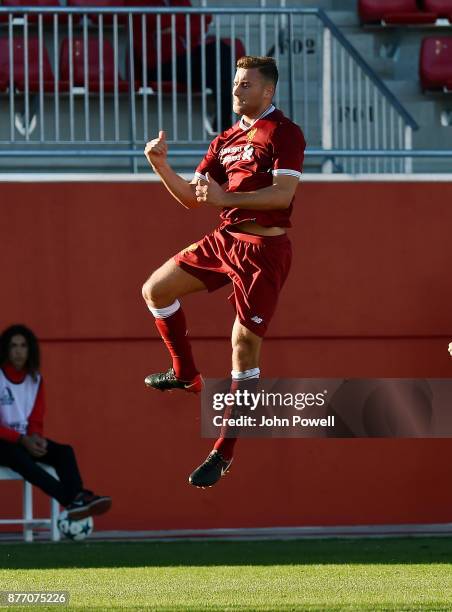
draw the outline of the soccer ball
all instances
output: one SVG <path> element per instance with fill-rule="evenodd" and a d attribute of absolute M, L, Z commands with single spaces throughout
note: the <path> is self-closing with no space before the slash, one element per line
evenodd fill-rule
<path fill-rule="evenodd" d="M 63 535 L 68 538 L 75 541 L 79 541 L 83 540 L 92 533 L 94 525 L 92 516 L 90 516 L 80 520 L 71 520 L 67 515 L 67 511 L 62 511 L 57 520 L 57 524 L 58 528 Z"/>

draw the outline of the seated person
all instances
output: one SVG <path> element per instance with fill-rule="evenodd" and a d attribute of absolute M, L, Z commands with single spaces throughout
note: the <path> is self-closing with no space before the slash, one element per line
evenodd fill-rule
<path fill-rule="evenodd" d="M 55 499 L 67 509 L 69 519 L 77 520 L 93 515 L 99 515 L 109 510 L 111 506 L 111 497 L 97 495 L 83 487 L 75 455 L 71 446 L 55 442 L 43 436 L 43 422 L 45 407 L 43 380 L 39 372 L 40 360 L 40 353 L 37 339 L 32 331 L 23 325 L 15 325 L 6 329 L 0 337 L 0 465 L 5 465 L 21 475 L 25 479 Z M 38 462 L 52 466 L 56 470 L 59 480 L 52 476 L 41 467 Z"/>
<path fill-rule="evenodd" d="M 206 78 L 206 88 L 212 90 L 214 100 L 210 101 L 214 115 L 216 111 L 217 85 L 217 70 L 220 70 L 220 82 L 221 116 L 219 126 L 216 116 L 212 121 L 212 130 L 220 132 L 230 127 L 232 108 L 231 92 L 232 88 L 231 47 L 222 40 L 219 45 L 220 59 L 218 67 L 216 57 L 216 39 L 208 39 L 205 44 Z M 191 79 L 193 91 L 200 91 L 202 87 L 202 47 L 201 43 L 202 25 L 202 19 L 200 15 L 190 15 L 190 40 L 188 40 L 185 14 L 177 14 L 175 19 L 176 80 L 179 85 L 187 86 L 187 49 L 191 48 Z M 148 80 L 153 81 L 158 81 L 157 64 L 157 15 L 151 14 L 146 16 L 146 50 L 143 50 L 143 31 L 141 15 L 136 17 L 133 24 L 134 34 L 134 52 L 136 63 L 136 78 L 142 78 L 142 56 L 146 53 Z M 173 72 L 172 63 L 172 20 L 170 15 L 161 15 L 161 67 L 162 81 L 171 81 Z M 184 6 L 191 7 L 191 0 L 137 0 L 134 5 L 150 7 L 177 7 Z M 212 19 L 210 15 L 205 15 L 205 32 Z"/>

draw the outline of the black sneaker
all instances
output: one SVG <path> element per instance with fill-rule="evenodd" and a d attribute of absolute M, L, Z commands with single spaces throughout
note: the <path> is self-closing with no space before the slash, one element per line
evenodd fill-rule
<path fill-rule="evenodd" d="M 110 496 L 97 496 L 92 491 L 84 490 L 80 492 L 72 503 L 66 507 L 67 517 L 73 520 L 80 520 L 89 516 L 102 514 L 108 511 L 113 503 Z"/>
<path fill-rule="evenodd" d="M 213 486 L 223 476 L 228 472 L 232 462 L 232 458 L 226 461 L 218 450 L 213 450 L 206 459 L 189 477 L 189 483 L 197 487 L 204 488 Z"/>
<path fill-rule="evenodd" d="M 184 390 L 188 392 L 198 393 L 202 391 L 203 381 L 201 375 L 197 374 L 192 381 L 184 381 L 176 378 L 174 370 L 171 366 L 166 372 L 151 374 L 146 377 L 144 381 L 146 386 L 152 388 L 162 391 L 178 389 Z"/>

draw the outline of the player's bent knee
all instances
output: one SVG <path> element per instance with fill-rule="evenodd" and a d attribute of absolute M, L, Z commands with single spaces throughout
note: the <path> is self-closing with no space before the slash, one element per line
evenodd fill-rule
<path fill-rule="evenodd" d="M 169 289 L 167 283 L 162 279 L 155 278 L 153 274 L 143 286 L 142 291 L 143 298 L 148 304 L 157 308 L 166 305 L 167 300 L 174 301 L 173 297 L 168 290 Z"/>
<path fill-rule="evenodd" d="M 142 289 L 142 295 L 143 299 L 147 302 L 149 302 L 149 289 L 148 285 L 149 281 L 147 281 L 143 284 Z"/>
<path fill-rule="evenodd" d="M 146 302 L 151 302 L 156 299 L 160 298 L 159 291 L 159 285 L 158 281 L 154 280 L 152 275 L 144 284 L 142 288 L 142 296 Z"/>

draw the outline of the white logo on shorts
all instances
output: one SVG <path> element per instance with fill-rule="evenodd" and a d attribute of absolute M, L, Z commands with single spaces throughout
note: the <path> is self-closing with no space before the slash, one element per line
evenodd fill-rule
<path fill-rule="evenodd" d="M 259 324 L 263 322 L 263 319 L 256 315 L 251 318 L 251 322 L 252 321 L 256 323 Z"/>

